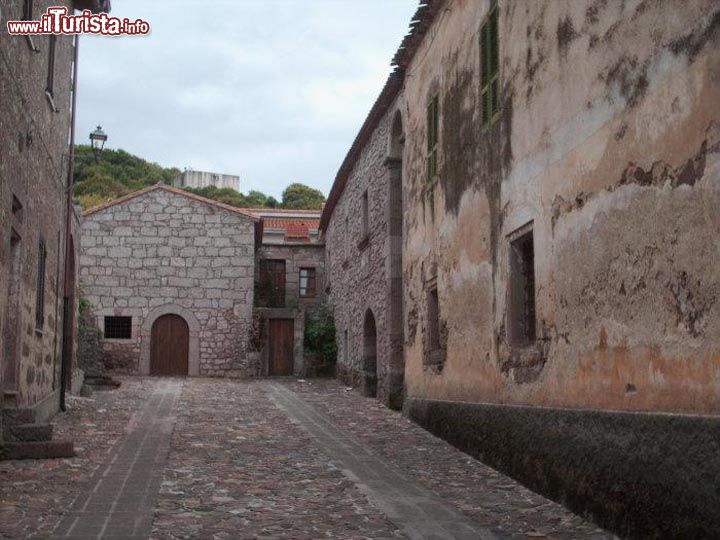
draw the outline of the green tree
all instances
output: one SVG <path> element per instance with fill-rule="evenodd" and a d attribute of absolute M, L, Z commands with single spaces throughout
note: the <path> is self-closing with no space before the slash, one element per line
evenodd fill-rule
<path fill-rule="evenodd" d="M 325 199 L 321 191 L 299 183 L 293 183 L 286 188 L 283 193 L 281 207 L 289 209 L 298 209 L 317 210 L 321 209 Z"/>

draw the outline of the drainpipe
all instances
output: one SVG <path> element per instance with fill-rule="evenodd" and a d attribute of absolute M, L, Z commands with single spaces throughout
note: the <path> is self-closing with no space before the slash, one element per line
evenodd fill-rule
<path fill-rule="evenodd" d="M 71 284 L 70 280 L 76 277 L 70 275 L 70 263 L 72 255 L 71 250 L 71 243 L 72 221 L 74 212 L 73 205 L 73 197 L 75 146 L 75 128 L 77 104 L 78 67 L 79 35 L 75 35 L 74 40 L 72 97 L 72 107 L 70 133 L 70 144 L 67 177 L 65 240 L 64 286 L 63 301 L 63 333 L 61 363 L 60 398 L 60 407 L 62 411 L 66 411 L 66 402 L 67 382 L 70 377 L 72 345 L 71 311 L 73 307 L 70 296 Z"/>

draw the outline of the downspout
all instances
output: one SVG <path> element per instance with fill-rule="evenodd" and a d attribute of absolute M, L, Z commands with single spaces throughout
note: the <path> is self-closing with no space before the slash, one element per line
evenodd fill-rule
<path fill-rule="evenodd" d="M 70 144 L 67 177 L 66 206 L 65 247 L 63 308 L 63 341 L 61 362 L 60 399 L 60 407 L 62 411 L 66 411 L 66 401 L 67 383 L 70 375 L 71 365 L 72 344 L 71 311 L 74 307 L 71 303 L 73 299 L 70 298 L 71 280 L 76 278 L 70 275 L 70 260 L 75 255 L 71 253 L 71 243 L 72 221 L 74 212 L 73 203 L 74 170 L 75 148 L 75 129 L 77 102 L 78 70 L 79 35 L 75 35 L 74 41 L 73 62 L 72 105 L 70 132 Z"/>

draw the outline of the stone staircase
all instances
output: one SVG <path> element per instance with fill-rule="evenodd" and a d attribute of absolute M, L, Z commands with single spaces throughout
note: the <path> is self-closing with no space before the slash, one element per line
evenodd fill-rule
<path fill-rule="evenodd" d="M 73 441 L 53 440 L 53 425 L 48 423 L 40 423 L 36 422 L 34 409 L 17 407 L 17 395 L 13 392 L 4 392 L 2 419 L 3 437 L 0 446 L 0 459 L 12 460 L 33 459 L 47 459 L 75 457 Z"/>

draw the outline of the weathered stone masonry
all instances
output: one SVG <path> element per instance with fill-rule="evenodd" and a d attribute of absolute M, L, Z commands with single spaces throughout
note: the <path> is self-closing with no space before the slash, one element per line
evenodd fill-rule
<path fill-rule="evenodd" d="M 400 290 L 393 296 L 392 283 L 393 269 L 391 253 L 399 252 L 402 234 L 400 230 L 391 231 L 391 218 L 397 220 L 401 206 L 390 208 L 392 181 L 396 182 L 395 188 L 400 189 L 399 164 L 388 160 L 392 128 L 398 110 L 390 105 L 359 151 L 359 156 L 345 179 L 345 186 L 332 213 L 325 224 L 326 262 L 328 298 L 334 309 L 338 346 L 338 376 L 348 384 L 361 387 L 368 396 L 376 393 L 379 399 L 395 408 L 401 406 L 403 393 L 402 323 L 394 324 L 393 313 L 399 313 L 401 302 Z M 367 197 L 367 232 L 363 214 L 364 197 Z M 374 319 L 374 346 L 371 327 L 370 318 Z M 368 348 L 375 361 L 368 362 Z M 399 264 L 396 270 L 399 278 Z"/>
<path fill-rule="evenodd" d="M 2 2 L 3 23 L 0 34 L 0 376 L 2 383 L 0 402 L 9 407 L 41 407 L 36 418 L 41 419 L 57 411 L 60 380 L 60 357 L 62 346 L 62 298 L 63 294 L 68 140 L 71 116 L 71 73 L 73 46 L 71 37 L 58 36 L 55 48 L 53 100 L 46 95 L 50 52 L 50 36 L 35 36 L 30 40 L 23 36 L 8 36 L 4 21 L 22 18 L 23 2 Z M 39 244 L 42 239 L 46 251 L 44 281 L 44 307 L 41 326 L 36 328 Z M 71 10 L 73 2 L 37 0 L 34 4 L 36 14 L 52 5 L 65 5 Z"/>
<path fill-rule="evenodd" d="M 172 313 L 184 317 L 190 328 L 189 375 L 252 377 L 259 374 L 260 367 L 255 359 L 246 354 L 252 317 L 255 249 L 255 216 L 166 186 L 157 185 L 85 214 L 82 226 L 81 280 L 83 293 L 94 307 L 99 327 L 103 328 L 105 316 L 132 316 L 132 338 L 128 340 L 104 340 L 107 367 L 120 372 L 149 373 L 150 335 L 153 321 L 159 316 Z"/>

